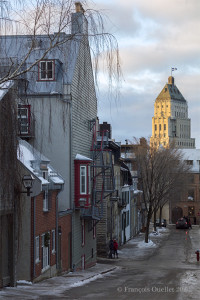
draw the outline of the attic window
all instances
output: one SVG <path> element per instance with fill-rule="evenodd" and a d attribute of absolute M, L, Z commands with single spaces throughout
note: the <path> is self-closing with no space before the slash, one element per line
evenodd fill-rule
<path fill-rule="evenodd" d="M 39 62 L 38 71 L 39 80 L 43 81 L 55 80 L 55 61 L 53 60 L 44 60 Z"/>
<path fill-rule="evenodd" d="M 165 88 L 165 92 L 167 92 L 167 88 Z"/>

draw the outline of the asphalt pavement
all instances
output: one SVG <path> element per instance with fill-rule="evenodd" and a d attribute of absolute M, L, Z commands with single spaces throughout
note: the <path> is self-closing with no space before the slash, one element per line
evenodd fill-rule
<path fill-rule="evenodd" d="M 121 247 L 119 249 L 119 259 L 99 258 L 97 260 L 97 264 L 89 269 L 75 272 L 65 273 L 60 276 L 48 279 L 38 283 L 32 284 L 28 282 L 19 282 L 17 287 L 11 288 L 10 287 L 0 290 L 0 299 L 38 299 L 42 297 L 45 299 L 53 299 L 53 296 L 58 297 L 62 297 L 62 293 L 72 288 L 74 288 L 89 284 L 91 282 L 116 272 L 118 270 L 123 268 L 123 261 L 129 257 L 133 258 L 133 253 L 135 258 L 136 259 L 143 260 L 145 257 L 154 255 L 154 253 L 164 241 L 166 241 L 170 233 L 170 224 L 167 229 L 163 228 L 158 230 L 158 234 L 153 233 L 151 229 L 149 237 L 150 241 L 147 246 L 144 242 L 144 233 L 138 235 Z M 200 229 L 198 224 L 188 231 L 185 231 L 185 238 L 189 237 L 191 242 L 191 246 L 187 256 L 188 263 L 196 267 L 200 267 L 200 263 L 196 259 L 196 250 L 200 249 Z M 193 279 L 193 285 L 195 282 Z M 198 284 L 197 280 L 195 284 Z"/>

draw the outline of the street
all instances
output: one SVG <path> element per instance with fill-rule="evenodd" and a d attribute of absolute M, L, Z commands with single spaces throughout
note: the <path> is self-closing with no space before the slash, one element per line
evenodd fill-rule
<path fill-rule="evenodd" d="M 48 295 L 43 293 L 45 283 L 37 284 L 33 285 L 29 291 L 28 287 L 24 289 L 14 288 L 19 292 L 14 297 L 14 290 L 7 289 L 7 293 L 0 294 L 0 299 L 82 299 L 145 299 L 164 300 L 199 299 L 200 288 L 199 287 L 200 265 L 196 260 L 195 250 L 200 247 L 199 237 L 200 235 L 200 230 L 199 226 L 193 226 L 193 230 L 181 230 L 169 225 L 167 229 L 161 229 L 161 235 L 156 236 L 151 233 L 150 238 L 153 247 L 147 247 L 143 244 L 144 234 L 142 234 L 128 242 L 119 252 L 119 259 L 103 259 L 99 261 L 99 266 L 106 263 L 113 267 L 113 271 L 97 276 L 91 280 L 87 280 L 81 284 L 66 286 L 59 291 L 58 281 L 54 286 L 53 281 L 46 281 L 46 285 L 49 284 L 50 293 Z M 67 275 L 65 279 L 76 276 L 76 272 L 72 275 Z M 56 287 L 59 292 L 55 292 Z M 8 294 L 10 290 L 13 294 Z"/>
<path fill-rule="evenodd" d="M 193 231 L 185 230 L 176 230 L 175 227 L 171 227 L 169 236 L 165 237 L 160 247 L 151 253 L 151 251 L 147 251 L 144 257 L 134 258 L 134 254 L 119 261 L 117 264 L 121 269 L 110 276 L 96 281 L 82 287 L 68 291 L 63 295 L 69 299 L 141 299 L 199 299 L 197 291 L 192 289 L 191 285 L 184 284 L 183 286 L 181 279 L 189 271 L 197 271 L 199 275 L 199 264 L 191 259 L 192 252 L 192 244 L 190 235 L 194 234 L 200 228 L 194 228 Z"/>

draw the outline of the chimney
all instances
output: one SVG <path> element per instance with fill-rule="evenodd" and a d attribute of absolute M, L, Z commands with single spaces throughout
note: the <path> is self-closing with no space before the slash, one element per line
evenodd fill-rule
<path fill-rule="evenodd" d="M 171 76 L 168 78 L 168 84 L 173 85 L 174 85 L 174 78 L 175 77 Z"/>
<path fill-rule="evenodd" d="M 100 134 L 101 136 L 103 132 L 107 134 L 108 138 L 112 139 L 112 129 L 111 125 L 106 122 L 103 122 L 103 124 L 100 124 Z"/>
<path fill-rule="evenodd" d="M 88 32 L 88 23 L 86 17 L 84 16 L 84 12 L 85 12 L 81 3 L 82 2 L 75 2 L 75 8 L 76 12 L 74 13 L 72 13 L 72 20 L 71 18 L 72 26 L 71 33 L 74 34 L 87 34 Z"/>
<path fill-rule="evenodd" d="M 84 10 L 82 5 L 81 2 L 75 2 L 75 5 L 76 13 L 80 13 L 80 12 L 84 13 Z"/>

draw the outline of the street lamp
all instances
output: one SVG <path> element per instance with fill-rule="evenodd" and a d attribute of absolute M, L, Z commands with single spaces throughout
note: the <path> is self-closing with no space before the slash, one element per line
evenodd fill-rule
<path fill-rule="evenodd" d="M 26 192 L 21 192 L 23 193 L 27 193 L 27 196 L 30 196 L 30 193 L 33 193 L 29 190 L 32 188 L 34 177 L 31 175 L 24 175 L 22 179 L 22 182 L 24 186 L 27 190 Z"/>

